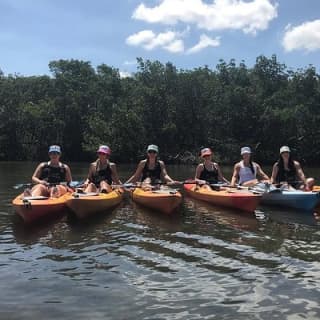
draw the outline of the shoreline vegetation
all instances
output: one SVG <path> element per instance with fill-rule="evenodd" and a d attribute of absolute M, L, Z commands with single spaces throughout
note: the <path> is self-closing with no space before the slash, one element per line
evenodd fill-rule
<path fill-rule="evenodd" d="M 93 68 L 90 62 L 77 60 L 59 60 L 48 63 L 51 75 L 35 76 L 5 75 L 0 71 L 0 161 L 47 159 L 47 146 L 54 144 L 62 145 L 63 161 L 92 161 L 98 144 L 109 144 L 113 152 L 112 159 L 120 163 L 135 163 L 144 157 L 146 146 L 152 143 L 159 145 L 161 159 L 171 164 L 198 163 L 198 151 L 205 146 L 214 150 L 216 160 L 228 164 L 234 164 L 239 158 L 241 146 L 251 146 L 255 160 L 263 164 L 272 164 L 279 156 L 279 146 L 289 145 L 295 158 L 305 165 L 319 165 L 320 119 L 320 77 L 313 65 L 294 71 L 278 61 L 276 55 L 270 57 L 258 56 L 253 68 L 248 68 L 243 60 L 238 64 L 233 59 L 228 62 L 220 60 L 215 69 L 211 70 L 206 66 L 189 70 L 177 69 L 171 62 L 165 63 L 137 58 L 137 70 L 131 77 L 121 78 L 119 70 L 104 64 Z"/>

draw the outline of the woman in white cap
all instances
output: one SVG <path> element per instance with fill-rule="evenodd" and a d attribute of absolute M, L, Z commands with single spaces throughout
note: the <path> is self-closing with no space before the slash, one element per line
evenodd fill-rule
<path fill-rule="evenodd" d="M 240 185 L 249 187 L 254 185 L 259 182 L 257 176 L 263 181 L 269 182 L 269 177 L 264 173 L 259 164 L 251 160 L 251 151 L 250 147 L 242 147 L 241 152 L 242 160 L 235 164 L 233 173 L 231 181 L 231 186 L 235 186 L 238 181 L 239 186 Z"/>
<path fill-rule="evenodd" d="M 217 163 L 212 161 L 213 155 L 213 151 L 209 148 L 203 148 L 200 152 L 200 156 L 204 161 L 205 162 L 199 164 L 196 169 L 195 178 L 195 179 L 198 183 L 206 185 L 205 184 L 207 183 L 212 184 L 216 184 L 220 182 L 230 183 L 229 182 L 225 177 L 224 177 L 218 164 Z"/>
<path fill-rule="evenodd" d="M 139 181 L 143 182 L 146 185 L 154 185 L 159 183 L 163 181 L 169 184 L 176 183 L 168 174 L 164 162 L 158 159 L 159 147 L 153 144 L 152 144 L 147 147 L 147 158 L 140 161 L 134 174 L 127 181 L 127 183 L 135 183 Z"/>
<path fill-rule="evenodd" d="M 112 183 L 119 184 L 121 183 L 119 179 L 116 167 L 116 164 L 109 161 L 109 158 L 111 154 L 111 149 L 105 145 L 101 145 L 97 151 L 98 158 L 95 162 L 91 163 L 89 169 L 88 176 L 83 186 L 85 192 L 96 192 L 107 193 L 112 191 L 112 186 L 111 188 Z"/>
<path fill-rule="evenodd" d="M 280 149 L 280 158 L 273 166 L 272 174 L 271 179 L 271 183 L 282 185 L 288 185 L 289 188 L 311 190 L 314 184 L 314 179 L 310 178 L 306 179 L 302 169 L 299 162 L 292 159 L 292 158 L 289 146 L 282 146 Z"/>
<path fill-rule="evenodd" d="M 68 187 L 59 183 L 64 182 L 70 183 L 72 180 L 71 172 L 69 166 L 60 162 L 61 152 L 60 146 L 56 145 L 51 145 L 48 152 L 50 160 L 47 162 L 40 163 L 33 174 L 32 178 L 32 182 L 37 184 L 30 190 L 26 189 L 23 196 L 35 196 L 58 197 L 63 195 L 68 191 Z"/>

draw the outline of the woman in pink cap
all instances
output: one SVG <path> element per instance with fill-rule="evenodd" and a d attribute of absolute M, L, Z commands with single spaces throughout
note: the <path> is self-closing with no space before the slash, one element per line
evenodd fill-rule
<path fill-rule="evenodd" d="M 58 145 L 51 145 L 49 148 L 48 153 L 50 160 L 47 162 L 40 163 L 34 172 L 32 178 L 32 182 L 36 184 L 31 190 L 27 189 L 24 192 L 24 196 L 35 196 L 58 197 L 64 194 L 68 191 L 68 187 L 59 183 L 64 182 L 70 183 L 72 181 L 71 170 L 67 165 L 60 162 L 61 152 L 61 147 Z"/>
<path fill-rule="evenodd" d="M 226 183 L 230 182 L 224 177 L 218 164 L 217 163 L 212 161 L 213 155 L 213 151 L 209 148 L 203 148 L 200 152 L 200 156 L 203 160 L 203 163 L 201 163 L 197 166 L 196 170 L 195 179 L 198 183 L 205 185 L 207 183 L 212 184 L 216 184 L 220 182 Z"/>
<path fill-rule="evenodd" d="M 258 163 L 252 161 L 251 156 L 251 151 L 250 147 L 242 147 L 241 152 L 242 160 L 235 164 L 233 173 L 231 181 L 231 186 L 235 186 L 237 181 L 239 185 L 250 187 L 258 183 L 257 175 L 262 181 L 269 182 L 269 178 L 263 171 Z"/>
<path fill-rule="evenodd" d="M 280 149 L 280 157 L 278 161 L 273 165 L 271 180 L 272 183 L 280 185 L 288 185 L 289 188 L 304 189 L 308 191 L 312 189 L 315 182 L 313 178 L 308 178 L 307 180 L 302 169 L 299 162 L 292 159 L 290 148 L 287 146 L 282 146 Z"/>
<path fill-rule="evenodd" d="M 94 162 L 90 164 L 88 176 L 83 186 L 85 188 L 84 192 L 98 192 L 107 193 L 112 191 L 112 186 L 111 188 L 112 183 L 119 184 L 121 183 L 119 179 L 116 167 L 116 164 L 109 161 L 109 158 L 111 154 L 111 149 L 105 145 L 101 145 L 97 151 L 98 159 Z"/>

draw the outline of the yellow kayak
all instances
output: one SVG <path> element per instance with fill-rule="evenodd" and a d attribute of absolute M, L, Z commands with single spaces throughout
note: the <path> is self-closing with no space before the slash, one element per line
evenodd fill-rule
<path fill-rule="evenodd" d="M 67 207 L 79 218 L 84 218 L 96 213 L 101 212 L 114 207 L 119 204 L 122 200 L 123 196 L 123 189 L 116 189 L 111 192 L 107 193 L 79 193 L 75 192 L 75 193 L 69 195 L 66 202 Z"/>
<path fill-rule="evenodd" d="M 170 189 L 158 190 L 154 190 L 146 191 L 140 188 L 136 188 L 132 193 L 132 199 L 137 203 L 149 208 L 154 209 L 161 212 L 166 214 L 170 214 L 179 206 L 182 201 L 182 196 L 180 192 L 176 190 Z"/>
<path fill-rule="evenodd" d="M 49 218 L 60 213 L 65 209 L 66 205 L 66 199 L 72 194 L 68 193 L 57 198 L 49 197 L 37 196 L 31 197 L 33 196 L 24 197 L 22 193 L 15 198 L 12 202 L 14 208 L 17 213 L 22 217 L 25 222 L 30 223 L 35 221 L 39 219 Z"/>

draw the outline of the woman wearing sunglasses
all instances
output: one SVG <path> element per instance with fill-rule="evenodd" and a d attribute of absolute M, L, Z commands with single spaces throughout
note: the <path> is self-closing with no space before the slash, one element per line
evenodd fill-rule
<path fill-rule="evenodd" d="M 111 188 L 112 183 L 119 184 L 121 183 L 119 179 L 115 163 L 108 161 L 111 154 L 111 149 L 105 145 L 101 145 L 97 151 L 98 159 L 94 162 L 90 164 L 88 176 L 83 186 L 85 192 L 95 192 L 108 193 L 112 191 L 112 186 Z"/>
<path fill-rule="evenodd" d="M 168 184 L 172 184 L 176 182 L 168 175 L 164 162 L 158 159 L 159 147 L 153 144 L 152 144 L 147 147 L 147 158 L 143 160 L 139 163 L 135 173 L 126 183 L 135 183 L 139 181 L 145 184 L 153 185 L 158 184 L 162 181 L 166 182 Z"/>
<path fill-rule="evenodd" d="M 48 153 L 50 160 L 47 162 L 40 163 L 36 169 L 32 177 L 32 182 L 36 184 L 32 189 L 26 189 L 24 192 L 24 196 L 33 196 L 60 197 L 68 191 L 68 187 L 59 183 L 63 182 L 70 183 L 72 180 L 71 172 L 69 166 L 61 162 L 60 161 L 61 154 L 61 150 L 60 146 L 56 145 L 50 145 Z"/>

